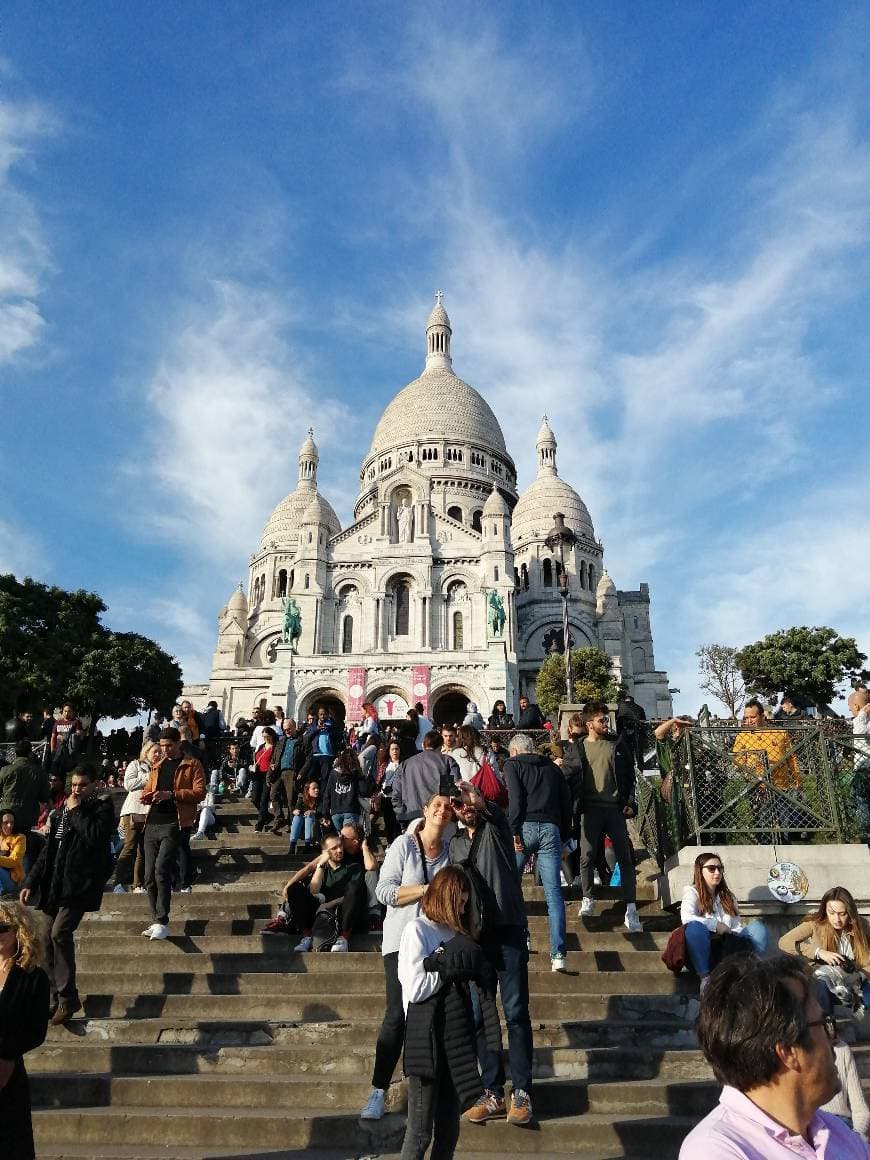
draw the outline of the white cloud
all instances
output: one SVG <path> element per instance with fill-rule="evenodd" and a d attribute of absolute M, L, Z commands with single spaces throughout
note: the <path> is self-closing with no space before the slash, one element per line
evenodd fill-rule
<path fill-rule="evenodd" d="M 0 107 L 0 364 L 10 361 L 36 346 L 44 334 L 45 324 L 38 301 L 44 279 L 51 268 L 51 259 L 42 231 L 36 206 L 16 181 L 15 171 L 30 162 L 36 142 L 55 128 L 54 120 L 44 108 L 34 103 L 8 101 Z"/>
<path fill-rule="evenodd" d="M 157 527 L 180 545 L 187 560 L 209 559 L 238 571 L 251 547 L 257 544 L 268 515 L 277 500 L 295 487 L 298 475 L 297 452 L 312 421 L 320 448 L 340 446 L 340 434 L 347 409 L 310 388 L 285 336 L 290 320 L 285 300 L 274 292 L 233 281 L 213 281 L 207 284 L 202 298 L 185 306 L 168 336 L 158 368 L 144 391 L 154 419 L 151 425 L 153 449 L 142 475 L 147 487 L 157 492 Z"/>
<path fill-rule="evenodd" d="M 0 573 L 13 573 L 20 579 L 43 571 L 45 562 L 43 552 L 34 537 L 18 528 L 8 521 L 0 519 Z"/>

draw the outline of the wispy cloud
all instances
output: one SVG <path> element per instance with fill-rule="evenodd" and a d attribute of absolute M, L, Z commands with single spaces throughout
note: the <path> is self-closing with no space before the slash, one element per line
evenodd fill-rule
<path fill-rule="evenodd" d="M 41 312 L 39 298 L 44 279 L 53 266 L 35 203 L 24 191 L 16 173 L 30 164 L 38 141 L 56 129 L 55 119 L 45 108 L 35 103 L 8 100 L 0 105 L 0 365 L 8 362 L 36 346 L 44 334 L 46 322 Z"/>
<path fill-rule="evenodd" d="M 21 578 L 30 575 L 41 576 L 45 563 L 44 553 L 34 537 L 7 521 L 0 519 L 0 573 L 12 573 Z"/>

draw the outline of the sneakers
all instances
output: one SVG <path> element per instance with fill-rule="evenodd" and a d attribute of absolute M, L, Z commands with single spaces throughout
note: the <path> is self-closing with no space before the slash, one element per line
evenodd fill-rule
<path fill-rule="evenodd" d="M 141 932 L 142 937 L 150 938 L 156 926 L 160 924 L 152 923 L 151 925 Z"/>
<path fill-rule="evenodd" d="M 464 1118 L 470 1123 L 483 1123 L 490 1119 L 504 1116 L 506 1109 L 505 1099 L 492 1091 L 487 1090 L 464 1114 Z"/>
<path fill-rule="evenodd" d="M 294 948 L 295 952 L 305 953 L 311 951 L 313 947 L 313 938 L 310 936 L 304 936 Z"/>
<path fill-rule="evenodd" d="M 148 891 L 142 886 L 133 888 L 133 894 L 144 894 Z"/>
<path fill-rule="evenodd" d="M 80 1000 L 76 999 L 70 1002 L 64 1001 L 60 1001 L 50 1021 L 52 1025 L 56 1026 L 65 1025 L 82 1007 Z"/>
<path fill-rule="evenodd" d="M 380 1120 L 385 1115 L 385 1091 L 374 1087 L 360 1115 L 360 1119 L 369 1121 Z"/>
<path fill-rule="evenodd" d="M 515 1089 L 511 1096 L 511 1106 L 507 1113 L 507 1123 L 519 1126 L 528 1125 L 532 1118 L 532 1109 L 530 1095 L 521 1089 Z"/>
<path fill-rule="evenodd" d="M 634 906 L 627 907 L 624 923 L 625 927 L 629 933 L 643 933 L 643 926 Z"/>
<path fill-rule="evenodd" d="M 168 925 L 158 923 L 154 923 L 151 929 L 151 932 L 149 936 L 151 940 L 165 940 L 169 934 L 169 929 Z"/>
<path fill-rule="evenodd" d="M 187 885 L 179 887 L 178 893 L 183 894 L 192 894 L 192 886 Z"/>
<path fill-rule="evenodd" d="M 282 935 L 287 933 L 287 926 L 286 921 L 283 916 L 278 916 L 265 924 L 261 931 L 261 935 Z"/>
<path fill-rule="evenodd" d="M 552 972 L 563 972 L 567 970 L 567 960 L 565 954 L 557 954 L 551 957 L 551 968 Z"/>
<path fill-rule="evenodd" d="M 124 885 L 120 884 L 116 884 L 111 892 L 114 894 L 122 894 L 126 893 L 126 889 Z"/>
<path fill-rule="evenodd" d="M 593 915 L 595 906 L 594 899 L 591 897 L 584 896 L 577 914 L 579 918 L 587 917 Z"/>
<path fill-rule="evenodd" d="M 333 944 L 329 950 L 333 953 L 343 953 L 348 952 L 348 942 L 346 938 L 340 935 Z"/>

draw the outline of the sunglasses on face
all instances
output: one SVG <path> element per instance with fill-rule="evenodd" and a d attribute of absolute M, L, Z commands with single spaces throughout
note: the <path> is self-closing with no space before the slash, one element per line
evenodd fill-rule
<path fill-rule="evenodd" d="M 724 867 L 718 864 L 714 865 L 710 864 L 703 867 L 704 870 L 711 872 L 724 872 Z"/>

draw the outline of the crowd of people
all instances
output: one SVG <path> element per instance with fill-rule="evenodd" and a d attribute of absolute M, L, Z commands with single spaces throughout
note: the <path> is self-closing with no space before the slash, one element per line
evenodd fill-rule
<path fill-rule="evenodd" d="M 539 879 L 546 904 L 551 970 L 567 970 L 565 884 L 581 886 L 580 922 L 594 916 L 596 883 L 619 882 L 628 937 L 644 931 L 636 900 L 636 859 L 629 822 L 637 813 L 636 781 L 644 760 L 638 708 L 629 702 L 614 733 L 607 706 L 593 701 L 569 718 L 567 739 L 532 734 L 544 723 L 539 709 L 523 697 L 515 717 L 498 701 L 487 724 L 471 702 L 463 721 L 436 729 L 419 704 L 401 722 L 381 723 L 372 704 L 350 729 L 319 705 L 298 724 L 281 710 L 258 707 L 229 733 L 214 703 L 201 715 L 186 701 L 144 729 L 140 752 L 123 769 L 119 828 L 106 771 L 79 761 L 65 771 L 78 729 L 73 706 L 65 706 L 49 745 L 50 763 L 34 761 L 30 739 L 18 738 L 14 763 L 0 771 L 0 947 L 0 971 L 32 973 L 45 968 L 45 1022 L 65 1024 L 82 1008 L 76 985 L 75 932 L 86 911 L 99 909 L 105 889 L 147 893 L 152 920 L 142 934 L 157 941 L 170 935 L 172 891 L 193 889 L 191 842 L 214 835 L 221 801 L 249 798 L 256 813 L 255 831 L 287 835 L 288 854 L 304 858 L 283 887 L 280 909 L 262 933 L 288 939 L 296 953 L 346 953 L 356 935 L 380 930 L 386 999 L 363 1121 L 382 1118 L 399 1061 L 408 1080 L 408 1118 L 402 1158 L 453 1155 L 461 1117 L 474 1124 L 499 1116 L 520 1127 L 533 1121 L 533 1034 L 529 1010 L 529 927 L 522 885 L 524 873 Z M 699 1140 L 755 1131 L 781 1104 L 754 1100 L 771 1083 L 781 1097 L 800 1070 L 789 1061 L 821 1044 L 836 1006 L 860 1016 L 870 1001 L 870 932 L 848 891 L 838 886 L 825 893 L 816 912 L 779 941 L 788 958 L 767 959 L 768 933 L 759 921 L 744 922 L 726 879 L 723 858 L 714 850 L 699 854 L 682 899 L 679 926 L 664 957 L 671 969 L 689 968 L 700 980 L 702 1046 L 724 1087 L 721 1109 L 696 1129 L 683 1148 L 686 1158 L 701 1155 Z M 765 1068 L 742 1072 L 722 1046 L 722 1011 L 733 1001 L 720 979 L 732 978 L 772 1000 L 772 1053 Z M 822 1104 L 866 1134 L 867 1119 L 848 1046 L 837 1038 L 828 1048 L 843 1085 L 794 1121 L 806 1142 L 831 1121 Z M 691 722 L 677 717 L 655 730 L 663 781 L 674 744 Z M 31 1020 L 16 1039 L 9 1074 L 24 1075 L 20 1057 L 46 1033 L 43 1022 Z M 4 989 L 0 991 L 0 1098 L 4 1073 Z M 495 1002 L 498 996 L 505 1020 L 510 1091 Z M 828 1155 L 865 1156 L 838 1128 L 832 1137 L 853 1149 Z M 31 915 L 34 902 L 46 917 L 43 940 Z M 15 930 L 17 951 L 4 957 L 4 936 Z M 745 1153 L 707 1150 L 712 1157 Z"/>

